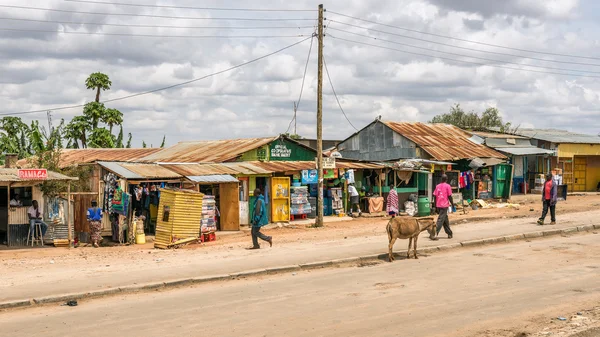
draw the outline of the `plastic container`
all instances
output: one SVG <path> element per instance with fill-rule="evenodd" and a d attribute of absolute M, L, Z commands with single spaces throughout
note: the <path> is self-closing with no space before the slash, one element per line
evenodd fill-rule
<path fill-rule="evenodd" d="M 426 196 L 420 196 L 418 199 L 418 208 L 417 206 L 419 216 L 426 216 L 430 215 L 431 211 L 431 208 L 429 198 Z"/>
<path fill-rule="evenodd" d="M 141 233 L 143 234 L 136 234 L 135 239 L 136 244 L 145 244 L 146 242 L 145 238 L 145 234 Z"/>

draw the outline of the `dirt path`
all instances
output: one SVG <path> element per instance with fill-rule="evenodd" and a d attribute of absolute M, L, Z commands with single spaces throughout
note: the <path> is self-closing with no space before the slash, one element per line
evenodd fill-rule
<path fill-rule="evenodd" d="M 44 307 L 0 313 L 0 326 L 4 335 L 16 337 L 37 335 L 63 336 L 83 333 L 88 336 L 111 336 L 118 331 L 120 335 L 135 336 L 300 336 L 462 336 L 526 336 L 540 332 L 550 324 L 570 325 L 572 321 L 553 323 L 557 317 L 569 315 L 593 307 L 600 299 L 600 281 L 598 277 L 600 246 L 597 234 L 568 237 L 559 237 L 538 241 L 458 250 L 414 260 L 400 260 L 393 264 L 383 263 L 370 267 L 301 272 L 273 277 L 208 284 L 169 291 L 79 302 L 79 307 Z"/>

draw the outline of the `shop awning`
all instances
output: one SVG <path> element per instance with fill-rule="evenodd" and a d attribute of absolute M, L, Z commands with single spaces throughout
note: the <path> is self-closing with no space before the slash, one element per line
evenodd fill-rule
<path fill-rule="evenodd" d="M 132 163 L 118 162 L 107 162 L 99 161 L 97 164 L 120 177 L 128 180 L 151 179 L 171 179 L 182 178 L 181 175 L 157 164 Z"/>
<path fill-rule="evenodd" d="M 506 162 L 505 160 L 494 158 L 473 158 L 469 164 L 470 167 L 474 168 L 485 167 L 494 166 Z"/>
<path fill-rule="evenodd" d="M 239 183 L 238 179 L 230 175 L 204 175 L 200 176 L 189 176 L 185 177 L 192 181 L 198 183 L 212 183 L 216 184 L 221 183 Z"/>
<path fill-rule="evenodd" d="M 495 148 L 496 150 L 513 155 L 554 155 L 555 153 L 554 151 L 540 148 L 536 147 L 506 147 L 504 148 Z"/>

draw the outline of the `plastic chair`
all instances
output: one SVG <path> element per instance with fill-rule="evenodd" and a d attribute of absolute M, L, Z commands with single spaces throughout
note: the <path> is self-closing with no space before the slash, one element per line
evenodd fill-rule
<path fill-rule="evenodd" d="M 32 233 L 30 225 L 29 228 L 27 237 L 27 241 L 26 245 L 29 245 L 29 241 L 31 240 L 31 246 L 33 247 L 35 242 L 37 242 L 40 246 L 44 246 L 44 244 L 42 232 L 42 228 L 40 223 L 35 223 L 34 226 L 34 233 Z M 37 235 L 38 239 L 35 239 Z"/>

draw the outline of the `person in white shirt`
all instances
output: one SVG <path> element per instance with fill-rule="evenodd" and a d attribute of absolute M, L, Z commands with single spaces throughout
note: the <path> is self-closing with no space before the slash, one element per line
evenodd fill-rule
<path fill-rule="evenodd" d="M 15 194 L 13 198 L 10 202 L 10 206 L 14 207 L 18 207 L 22 206 L 22 202 L 21 202 L 19 194 Z"/>
<path fill-rule="evenodd" d="M 354 208 L 355 205 L 358 210 L 358 215 L 361 216 L 362 214 L 359 203 L 360 203 L 360 199 L 359 194 L 354 184 L 350 184 L 348 187 L 348 193 L 350 197 L 350 211 L 349 215 L 352 216 Z"/>
<path fill-rule="evenodd" d="M 34 228 L 36 223 L 37 224 L 41 224 L 42 236 L 44 236 L 48 228 L 48 225 L 42 221 L 41 214 L 39 210 L 38 204 L 39 203 L 35 200 L 32 201 L 32 206 L 28 208 L 28 215 L 30 223 L 30 229 L 32 233 L 35 233 Z"/>

